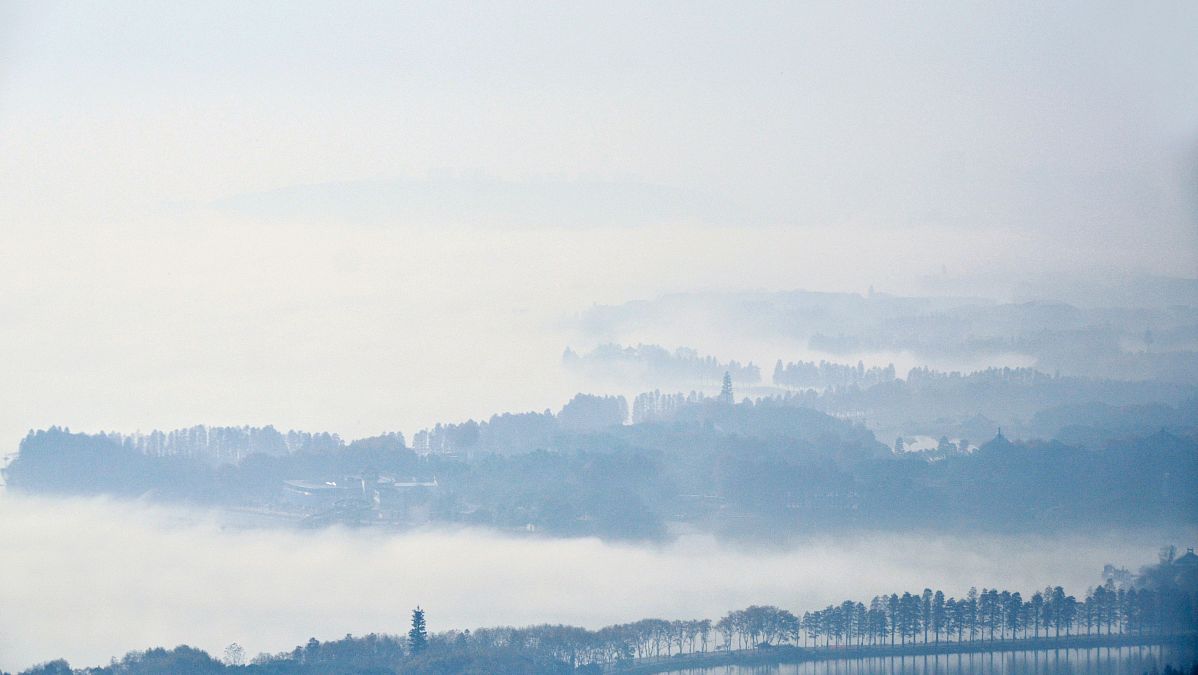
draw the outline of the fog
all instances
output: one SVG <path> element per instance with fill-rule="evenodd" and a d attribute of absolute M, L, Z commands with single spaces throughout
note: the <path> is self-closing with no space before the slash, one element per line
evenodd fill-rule
<path fill-rule="evenodd" d="M 632 396 L 667 383 L 586 378 L 562 368 L 562 350 L 644 342 L 764 366 L 759 392 L 737 382 L 737 394 L 776 393 L 767 371 L 778 358 L 956 370 L 1041 365 L 1026 353 L 922 354 L 907 350 L 821 353 L 794 332 L 736 330 L 703 311 L 619 329 L 587 323 L 588 310 L 682 293 L 801 290 L 982 298 L 979 302 L 1078 299 L 1146 306 L 1133 280 L 1198 277 L 1198 59 L 1195 3 L 954 3 L 931 7 L 795 4 L 352 3 L 0 3 L 0 459 L 10 455 L 28 430 L 59 425 L 88 432 L 250 425 L 340 433 L 346 440 L 517 411 L 557 410 L 577 392 Z M 1108 561 L 1136 567 L 1177 534 L 1141 530 L 1067 539 L 851 536 L 753 553 L 692 535 L 658 547 L 444 529 L 396 533 L 235 528 L 222 516 L 150 504 L 0 495 L 0 669 L 60 656 L 95 664 L 133 648 L 189 642 L 216 652 L 235 639 L 253 653 L 351 633 L 403 631 L 412 605 L 427 606 L 432 629 L 561 621 L 591 626 L 652 616 L 712 616 L 756 601 L 802 609 L 883 591 L 996 584 L 1029 590 L 1056 582 L 1081 592 Z M 1190 307 L 1162 291 L 1152 312 L 1090 319 L 1101 343 L 1116 322 L 1132 374 L 1173 372 L 1198 337 Z M 1023 327 L 996 320 L 992 337 L 1014 344 Z"/>
<path fill-rule="evenodd" d="M 1027 232 L 1052 231 L 1060 244 L 1080 234 L 1102 235 L 1104 249 L 1194 245 L 1192 192 L 1195 134 L 1194 8 L 1184 3 L 1026 3 L 909 8 L 850 6 L 617 5 L 569 8 L 521 3 L 333 7 L 312 2 L 248 7 L 233 3 L 148 8 L 136 3 L 84 5 L 5 4 L 0 88 L 7 209 L 22 219 L 54 220 L 64 214 L 127 217 L 162 202 L 207 202 L 304 185 L 480 173 L 505 185 L 568 183 L 642 186 L 703 208 L 673 208 L 656 215 L 741 225 L 762 223 L 899 230 L 926 224 L 966 230 L 999 227 Z M 462 206 L 446 199 L 436 210 L 458 212 Z M 574 198 L 575 213 L 594 203 Z"/>
<path fill-rule="evenodd" d="M 763 6 L 694 8 L 427 5 L 331 7 L 305 2 L 284 7 L 4 4 L 0 12 L 0 313 L 0 348 L 12 355 L 0 395 L 0 440 L 52 423 L 81 429 L 174 427 L 201 422 L 329 429 L 351 437 L 504 411 L 555 407 L 580 387 L 555 371 L 564 346 L 586 347 L 563 328 L 585 307 L 698 289 L 794 289 L 985 294 L 1008 299 L 1017 287 L 1060 288 L 1066 279 L 1112 283 L 1141 274 L 1194 276 L 1198 271 L 1194 190 L 1198 129 L 1192 7 L 1073 4 L 906 8 Z M 742 360 L 800 357 L 801 344 L 728 343 L 712 333 L 669 343 Z"/>
<path fill-rule="evenodd" d="M 74 665 L 100 664 L 131 649 L 187 643 L 218 653 L 235 640 L 252 652 L 286 650 L 311 638 L 334 639 L 347 633 L 404 632 L 410 608 L 420 604 L 429 611 L 430 630 L 558 622 L 594 627 L 648 617 L 679 618 L 718 617 L 730 609 L 768 602 L 803 611 L 850 598 L 867 600 L 873 594 L 933 587 L 961 596 L 971 586 L 997 586 L 1030 592 L 1052 583 L 1080 593 L 1100 580 L 1101 567 L 1108 562 L 1135 567 L 1152 561 L 1165 533 L 1140 531 L 1097 536 L 981 538 L 882 534 L 814 539 L 793 547 L 747 552 L 698 535 L 660 546 L 630 546 L 589 539 L 548 539 L 469 529 L 390 533 L 337 529 L 315 531 L 233 527 L 228 516 L 98 499 L 43 499 L 9 495 L 0 496 L 0 538 L 5 544 L 0 575 L 0 668 L 15 670 L 41 660 L 66 656 Z"/>
<path fill-rule="evenodd" d="M 804 288 L 866 292 L 872 282 L 881 289 L 919 291 L 919 284 L 890 263 L 897 257 L 920 269 L 936 269 L 952 255 L 951 264 L 987 265 L 985 249 L 968 254 L 979 235 L 941 232 L 941 248 L 895 235 L 856 251 L 847 248 L 862 231 L 831 233 L 805 229 L 648 226 L 632 230 L 445 227 L 343 229 L 327 225 L 223 223 L 192 216 L 159 231 L 131 226 L 72 230 L 67 241 L 57 229 L 26 233 L 1 252 L 0 283 L 12 291 L 0 296 L 6 319 L 0 327 L 0 342 L 16 357 L 8 365 L 11 384 L 0 387 L 0 435 L 11 449 L 27 429 L 59 424 L 78 430 L 175 428 L 195 424 L 248 424 L 338 432 L 351 438 L 510 411 L 556 409 L 577 392 L 636 394 L 567 377 L 559 365 L 564 347 L 591 348 L 600 337 L 579 333 L 576 318 L 593 303 L 613 304 L 696 288 Z M 705 333 L 636 332 L 606 337 L 692 347 L 722 357 L 766 363 L 808 355 L 806 343 L 767 335 L 735 339 L 713 323 Z M 892 353 L 873 359 L 909 367 L 913 360 Z M 822 260 L 825 250 L 845 250 L 844 262 Z M 954 367 L 993 365 L 979 361 Z"/>

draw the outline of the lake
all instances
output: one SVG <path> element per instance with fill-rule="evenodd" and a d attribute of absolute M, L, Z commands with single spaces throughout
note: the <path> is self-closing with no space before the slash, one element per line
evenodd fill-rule
<path fill-rule="evenodd" d="M 1140 675 L 1161 670 L 1165 665 L 1188 666 L 1198 661 L 1198 646 L 1192 644 L 1185 646 L 1161 646 L 1050 650 L 918 656 L 891 657 L 833 660 L 764 667 L 745 667 L 731 666 L 673 671 L 674 675 L 1001 675 Z"/>

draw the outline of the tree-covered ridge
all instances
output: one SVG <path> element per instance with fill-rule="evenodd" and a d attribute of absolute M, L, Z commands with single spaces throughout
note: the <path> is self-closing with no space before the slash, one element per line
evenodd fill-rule
<path fill-rule="evenodd" d="M 562 625 L 487 628 L 427 634 L 425 610 L 415 608 L 407 638 L 374 634 L 323 642 L 314 639 L 285 653 L 260 654 L 246 665 L 241 647 L 231 644 L 222 662 L 190 646 L 131 653 L 109 666 L 71 671 L 67 662 L 57 661 L 24 671 L 29 675 L 139 675 L 145 673 L 210 673 L 239 672 L 269 674 L 348 673 L 599 673 L 668 657 L 701 654 L 737 654 L 789 646 L 788 658 L 803 660 L 831 651 L 841 655 L 889 653 L 875 648 L 902 647 L 987 649 L 1027 644 L 1026 648 L 1110 644 L 1127 637 L 1141 641 L 1194 635 L 1198 628 L 1198 558 L 1190 551 L 1178 559 L 1169 548 L 1158 563 L 1133 576 L 1120 569 L 1079 598 L 1054 585 L 1025 595 L 1019 591 L 972 588 L 960 599 L 934 589 L 879 595 L 866 602 L 849 600 L 818 610 L 795 612 L 774 606 L 753 606 L 729 612 L 719 619 L 644 619 L 594 630 Z M 1091 641 L 1069 641 L 1082 635 Z"/>
<path fill-rule="evenodd" d="M 834 363 L 822 360 L 817 363 L 813 361 L 783 362 L 779 359 L 775 365 L 771 381 L 777 385 L 791 387 L 805 387 L 818 388 L 856 386 L 865 388 L 878 384 L 895 381 L 896 373 L 894 366 L 866 368 L 863 362 L 859 361 L 856 365 Z"/>
<path fill-rule="evenodd" d="M 1123 381 L 1049 374 L 1030 368 L 991 368 L 970 372 L 944 372 L 921 367 L 911 369 L 905 378 L 892 379 L 867 386 L 799 387 L 780 396 L 790 404 L 819 410 L 832 415 L 869 421 L 871 428 L 886 436 L 918 434 L 978 439 L 989 438 L 1000 425 L 1009 436 L 1067 440 L 1059 435 L 1068 426 L 1090 427 L 1094 430 L 1067 439 L 1097 445 L 1108 439 L 1131 435 L 1145 435 L 1164 428 L 1175 432 L 1198 427 L 1198 389 L 1192 385 L 1149 381 Z M 1117 419 L 1102 412 L 1119 412 Z"/>
<path fill-rule="evenodd" d="M 317 525 L 330 523 L 405 526 L 432 522 L 466 524 L 565 536 L 592 535 L 615 538 L 662 538 L 677 524 L 730 536 L 784 538 L 791 533 L 850 528 L 932 528 L 943 531 L 972 530 L 1066 531 L 1092 524 L 1135 526 L 1198 522 L 1198 493 L 1187 488 L 1198 483 L 1198 439 L 1190 428 L 1124 437 L 1085 447 L 1054 441 L 1013 441 L 1001 435 L 966 452 L 923 454 L 895 452 L 862 426 L 797 404 L 795 396 L 733 403 L 718 399 L 693 399 L 632 425 L 620 423 L 626 410 L 622 398 L 579 396 L 557 413 L 495 416 L 484 425 L 444 425 L 428 435 L 439 443 L 419 452 L 404 446 L 402 436 L 390 434 L 323 449 L 308 448 L 282 454 L 257 452 L 220 464 L 183 454 L 148 455 L 108 434 L 87 435 L 56 428 L 29 434 L 5 474 L 11 489 L 42 493 L 109 494 L 256 509 Z"/>
<path fill-rule="evenodd" d="M 593 432 L 624 424 L 629 414 L 627 402 L 623 396 L 601 396 L 579 393 L 567 402 L 556 415 L 549 410 L 539 412 L 493 414 L 489 419 L 477 422 L 472 419 L 462 423 L 436 424 L 433 428 L 420 430 L 413 435 L 413 448 L 422 453 L 444 453 L 470 455 L 476 453 L 516 454 L 554 447 L 556 437 L 562 434 Z"/>
<path fill-rule="evenodd" d="M 124 434 L 116 432 L 101 432 L 100 435 L 125 448 L 150 456 L 178 456 L 204 460 L 216 464 L 236 462 L 252 454 L 285 455 L 293 453 L 333 451 L 344 447 L 345 443 L 338 434 L 326 432 L 313 433 L 294 430 L 280 432 L 270 425 L 263 427 L 244 426 L 238 427 L 197 425 L 188 428 L 165 431 L 155 429 L 147 433 Z M 404 444 L 402 434 L 395 433 L 399 443 Z M 32 431 L 35 436 L 40 432 Z"/>

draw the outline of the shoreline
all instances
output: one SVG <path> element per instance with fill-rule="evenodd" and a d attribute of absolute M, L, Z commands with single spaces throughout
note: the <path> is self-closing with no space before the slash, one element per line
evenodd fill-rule
<path fill-rule="evenodd" d="M 844 659 L 849 660 L 894 657 L 1023 652 L 1045 652 L 1080 649 L 1142 647 L 1172 645 L 1198 647 L 1198 633 L 1168 635 L 1077 635 L 1048 638 L 960 642 L 918 643 L 903 645 L 882 645 L 801 647 L 793 645 L 659 657 L 613 664 L 602 672 L 630 675 L 646 675 L 664 673 L 681 673 L 693 670 L 727 666 L 768 666 Z"/>

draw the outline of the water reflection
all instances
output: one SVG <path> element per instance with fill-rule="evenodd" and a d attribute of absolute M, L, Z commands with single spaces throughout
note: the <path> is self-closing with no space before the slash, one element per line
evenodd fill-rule
<path fill-rule="evenodd" d="M 1138 647 L 1052 650 L 848 659 L 766 667 L 723 667 L 678 671 L 674 675 L 995 675 L 1139 675 L 1161 671 L 1167 665 L 1188 667 L 1198 661 L 1198 642 L 1183 646 L 1152 646 Z"/>

